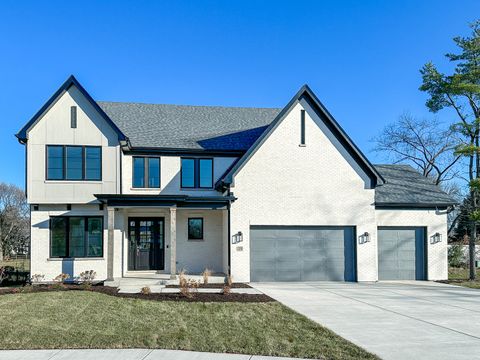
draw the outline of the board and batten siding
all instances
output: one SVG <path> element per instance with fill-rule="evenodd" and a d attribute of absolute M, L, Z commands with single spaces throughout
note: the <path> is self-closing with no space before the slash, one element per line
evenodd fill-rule
<path fill-rule="evenodd" d="M 75 86 L 71 86 L 31 129 L 28 133 L 27 152 L 27 199 L 30 204 L 64 203 L 83 204 L 95 201 L 94 193 L 118 193 L 120 172 L 119 167 L 120 152 L 117 134 L 105 121 Z M 102 147 L 102 181 L 90 181 L 46 180 L 46 145 L 89 145 Z M 77 106 L 77 128 L 71 128 L 71 106 Z"/>
<path fill-rule="evenodd" d="M 238 173 L 235 177 L 232 191 L 238 199 L 231 206 L 231 233 L 243 232 L 243 242 L 232 246 L 232 274 L 235 281 L 250 281 L 250 225 L 264 225 L 355 226 L 357 235 L 367 232 L 371 233 L 371 242 L 357 245 L 357 277 L 359 281 L 373 281 L 377 279 L 376 247 L 376 231 L 374 201 L 374 190 L 365 185 L 365 174 L 361 174 L 349 162 L 339 150 L 328 131 L 316 114 L 305 101 L 297 103 Z M 301 109 L 306 110 L 305 121 L 305 146 L 300 146 L 301 136 Z"/>

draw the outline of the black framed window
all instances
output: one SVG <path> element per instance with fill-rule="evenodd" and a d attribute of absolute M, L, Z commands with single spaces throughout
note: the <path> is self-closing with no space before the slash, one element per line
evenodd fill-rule
<path fill-rule="evenodd" d="M 103 257 L 103 217 L 77 216 L 59 216 L 50 218 L 50 256 L 54 258 Z"/>
<path fill-rule="evenodd" d="M 64 146 L 47 146 L 47 179 L 54 180 L 60 180 L 64 179 Z"/>
<path fill-rule="evenodd" d="M 87 146 L 65 145 L 47 145 L 46 154 L 46 180 L 95 180 L 100 181 L 102 177 L 102 152 L 100 146 Z"/>
<path fill-rule="evenodd" d="M 188 239 L 191 240 L 203 240 L 204 219 L 202 218 L 188 218 Z"/>
<path fill-rule="evenodd" d="M 181 187 L 184 188 L 207 188 L 205 189 L 213 188 L 213 158 L 181 158 Z"/>
<path fill-rule="evenodd" d="M 134 188 L 160 188 L 160 157 L 143 157 L 133 156 L 133 167 L 132 184 Z"/>
<path fill-rule="evenodd" d="M 101 180 L 101 147 L 86 146 L 84 152 L 85 150 L 85 180 Z"/>
<path fill-rule="evenodd" d="M 83 176 L 83 147 L 79 146 L 66 146 L 66 154 L 65 158 L 66 164 L 66 180 L 82 180 Z"/>

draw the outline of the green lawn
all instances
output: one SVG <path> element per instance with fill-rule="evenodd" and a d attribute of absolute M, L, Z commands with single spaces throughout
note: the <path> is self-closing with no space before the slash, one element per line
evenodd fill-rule
<path fill-rule="evenodd" d="M 450 267 L 449 270 L 449 282 L 452 284 L 472 288 L 480 289 L 480 269 L 477 269 L 476 276 L 476 280 L 472 281 L 468 280 L 469 278 L 469 269 L 465 268 L 454 268 Z"/>
<path fill-rule="evenodd" d="M 338 359 L 376 359 L 376 357 L 321 326 L 276 302 L 264 303 L 196 303 L 128 299 L 87 291 L 68 291 L 62 292 L 27 293 L 0 295 L 0 308 L 9 310 L 0 312 L 0 349 L 100 348 L 156 348 L 285 356 L 296 357 Z"/>

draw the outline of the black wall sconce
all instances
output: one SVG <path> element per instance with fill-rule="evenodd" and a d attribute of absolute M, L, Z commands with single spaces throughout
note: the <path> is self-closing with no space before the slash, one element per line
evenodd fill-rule
<path fill-rule="evenodd" d="M 239 231 L 239 232 L 233 235 L 232 238 L 232 244 L 236 244 L 239 243 L 243 241 L 243 235 L 241 231 Z"/>
<path fill-rule="evenodd" d="M 431 243 L 434 244 L 438 243 L 442 241 L 442 234 L 438 232 L 437 232 L 431 236 Z"/>
<path fill-rule="evenodd" d="M 359 244 L 362 244 L 370 242 L 370 234 L 367 232 L 365 232 L 359 236 Z"/>

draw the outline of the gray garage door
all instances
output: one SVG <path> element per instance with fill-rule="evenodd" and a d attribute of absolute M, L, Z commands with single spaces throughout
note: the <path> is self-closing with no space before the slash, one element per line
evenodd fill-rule
<path fill-rule="evenodd" d="M 252 281 L 355 281 L 355 227 L 325 227 L 257 226 L 252 226 L 250 230 L 250 243 L 251 251 L 250 260 Z"/>
<path fill-rule="evenodd" d="M 386 228 L 382 227 L 378 229 L 378 252 L 379 280 L 422 280 L 426 279 L 425 260 L 425 228 L 421 227 L 413 227 L 407 228 L 403 227 L 395 228 Z"/>

